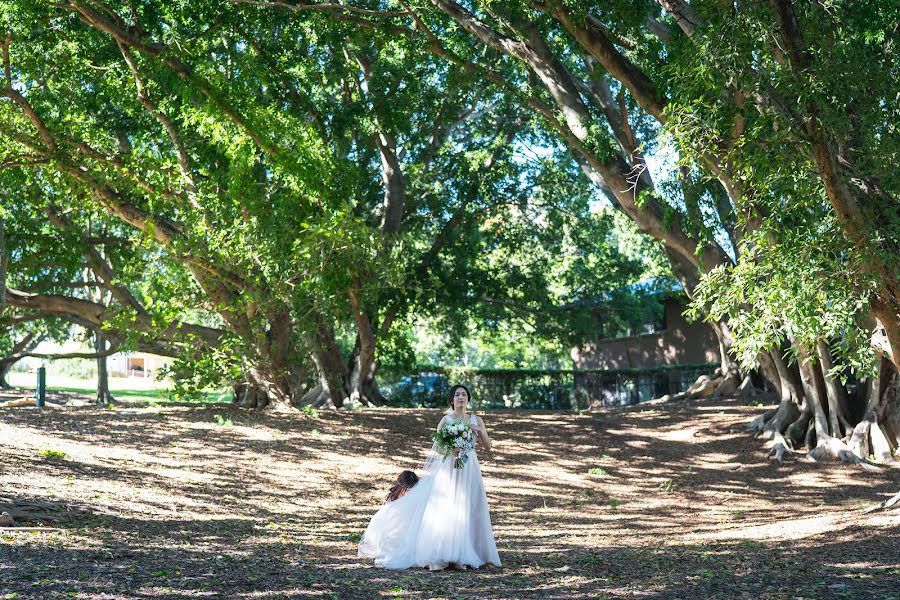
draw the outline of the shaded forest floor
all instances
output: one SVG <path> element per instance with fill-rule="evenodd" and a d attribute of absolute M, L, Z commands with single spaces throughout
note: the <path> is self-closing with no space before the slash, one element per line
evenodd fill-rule
<path fill-rule="evenodd" d="M 705 401 L 579 414 L 524 411 L 482 413 L 496 445 L 493 453 L 480 453 L 503 568 L 440 572 L 383 570 L 355 557 L 358 539 L 400 469 L 420 469 L 429 435 L 441 414 L 435 410 L 375 410 L 321 413 L 317 418 L 299 413 L 253 413 L 226 407 L 0 408 L 0 496 L 65 503 L 75 511 L 59 533 L 0 532 L 0 598 L 407 598 L 684 598 L 900 598 L 900 510 L 866 514 L 862 510 L 900 490 L 900 468 L 884 468 L 872 473 L 841 464 L 811 464 L 792 456 L 780 467 L 768 461 L 763 444 L 743 434 L 743 425 L 762 410 L 733 401 Z"/>

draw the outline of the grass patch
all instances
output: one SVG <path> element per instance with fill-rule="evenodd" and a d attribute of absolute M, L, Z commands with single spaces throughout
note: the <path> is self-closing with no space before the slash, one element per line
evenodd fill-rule
<path fill-rule="evenodd" d="M 228 403 L 232 401 L 234 395 L 229 391 L 212 391 L 202 392 L 198 400 L 173 399 L 165 389 L 111 389 L 112 395 L 118 400 L 138 402 L 143 401 L 152 406 L 174 402 L 194 402 L 201 404 Z M 90 396 L 96 393 L 96 387 L 84 387 L 54 386 L 48 387 L 48 391 L 54 391 L 76 393 Z"/>
<path fill-rule="evenodd" d="M 226 418 L 219 414 L 214 414 L 214 418 L 218 426 L 225 427 L 232 427 L 233 423 L 231 419 Z"/>
<path fill-rule="evenodd" d="M 49 449 L 44 449 L 39 452 L 40 456 L 46 459 L 51 460 L 58 460 L 66 458 L 66 453 L 62 451 L 55 450 Z"/>
<path fill-rule="evenodd" d="M 313 419 L 318 419 L 320 415 L 319 410 L 309 405 L 306 405 L 302 407 L 301 411 L 306 415 Z"/>
<path fill-rule="evenodd" d="M 658 490 L 665 494 L 669 494 L 674 492 L 679 488 L 678 483 L 671 479 L 667 479 L 658 484 Z"/>

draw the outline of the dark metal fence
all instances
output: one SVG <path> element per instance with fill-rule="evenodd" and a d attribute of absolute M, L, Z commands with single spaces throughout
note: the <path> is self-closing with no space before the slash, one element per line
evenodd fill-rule
<path fill-rule="evenodd" d="M 697 365 L 677 365 L 648 369 L 601 370 L 543 370 L 471 369 L 447 367 L 427 367 L 412 371 L 391 371 L 383 369 L 378 373 L 382 391 L 392 405 L 412 407 L 445 407 L 451 384 L 462 383 L 471 390 L 475 404 L 480 408 L 520 408 L 554 410 L 635 404 L 686 390 L 699 376 L 712 373 L 719 365 L 713 363 Z"/>

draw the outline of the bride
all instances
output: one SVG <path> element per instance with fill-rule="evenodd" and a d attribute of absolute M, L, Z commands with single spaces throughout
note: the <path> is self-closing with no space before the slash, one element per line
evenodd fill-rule
<path fill-rule="evenodd" d="M 492 530 L 487 500 L 478 459 L 473 448 L 469 453 L 469 458 L 460 469 L 454 466 L 454 455 L 444 456 L 438 453 L 436 443 L 426 459 L 425 472 L 416 485 L 400 498 L 381 507 L 373 517 L 360 542 L 358 556 L 374 558 L 377 566 L 400 569 L 416 566 L 437 570 L 450 566 L 477 568 L 487 563 L 501 566 Z M 477 439 L 489 450 L 491 443 L 481 418 L 467 414 L 466 407 L 471 397 L 466 386 L 458 385 L 452 388 L 449 399 L 451 408 L 438 424 L 438 431 L 444 424 L 469 421 Z"/>

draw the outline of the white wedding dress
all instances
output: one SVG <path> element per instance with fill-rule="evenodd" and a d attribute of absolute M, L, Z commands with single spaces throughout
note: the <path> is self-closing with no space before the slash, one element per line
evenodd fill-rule
<path fill-rule="evenodd" d="M 359 544 L 358 557 L 374 558 L 377 566 L 395 569 L 403 569 L 418 566 L 435 570 L 445 568 L 451 563 L 477 568 L 487 563 L 501 566 L 492 530 L 488 505 L 479 463 L 474 450 L 469 451 L 469 459 L 462 468 L 455 468 L 452 456 L 446 458 L 437 453 L 434 445 L 425 463 L 425 472 L 415 486 L 395 501 L 386 503 L 374 515 Z M 475 416 L 471 415 L 472 427 L 476 424 Z"/>

